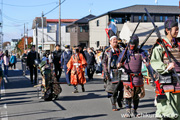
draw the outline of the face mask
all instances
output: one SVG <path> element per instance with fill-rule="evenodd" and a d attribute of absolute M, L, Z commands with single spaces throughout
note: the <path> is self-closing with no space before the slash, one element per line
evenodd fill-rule
<path fill-rule="evenodd" d="M 79 49 L 75 49 L 75 53 L 78 53 L 79 51 Z"/>
<path fill-rule="evenodd" d="M 90 49 L 89 52 L 92 52 Z"/>
<path fill-rule="evenodd" d="M 65 49 L 66 52 L 70 51 L 68 50 L 70 49 Z"/>

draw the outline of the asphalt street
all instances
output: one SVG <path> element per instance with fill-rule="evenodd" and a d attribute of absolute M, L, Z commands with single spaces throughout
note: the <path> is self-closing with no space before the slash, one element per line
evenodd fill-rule
<path fill-rule="evenodd" d="M 63 90 L 58 100 L 50 101 L 43 101 L 43 99 L 39 99 L 37 93 L 37 88 L 33 87 L 30 83 L 29 76 L 29 72 L 26 76 L 22 76 L 21 63 L 18 61 L 16 70 L 9 70 L 9 77 L 5 82 L 5 86 L 1 88 L 0 111 L 0 120 L 125 120 L 128 118 L 124 118 L 125 108 L 118 111 L 112 111 L 110 101 L 107 97 L 107 93 L 104 90 L 103 80 L 100 75 L 94 75 L 94 80 L 89 81 L 85 84 L 85 88 L 86 92 L 82 92 L 80 87 L 78 85 L 79 93 L 73 94 L 73 86 L 68 86 L 67 84 L 61 84 L 62 90 Z M 154 97 L 155 95 L 153 87 L 149 85 L 145 85 L 146 90 L 146 94 L 144 98 L 140 100 L 138 113 L 142 115 L 138 118 L 133 117 L 128 119 L 151 120 L 155 120 L 155 114 L 156 108 L 154 105 Z M 63 83 L 65 82 L 65 77 L 64 73 L 62 73 L 60 81 Z M 39 80 L 41 77 L 39 73 Z"/>

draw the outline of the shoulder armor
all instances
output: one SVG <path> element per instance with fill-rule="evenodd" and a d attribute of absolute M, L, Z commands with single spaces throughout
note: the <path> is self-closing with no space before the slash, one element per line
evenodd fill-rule
<path fill-rule="evenodd" d="M 111 48 L 111 47 L 109 47 L 104 51 L 107 52 L 112 49 Z"/>

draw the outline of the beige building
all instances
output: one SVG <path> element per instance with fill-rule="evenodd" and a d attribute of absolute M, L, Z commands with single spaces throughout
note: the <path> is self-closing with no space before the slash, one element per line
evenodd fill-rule
<path fill-rule="evenodd" d="M 157 5 L 159 6 L 153 5 L 134 5 L 132 6 L 131 6 L 115 10 L 111 11 L 109 11 L 106 13 L 91 19 L 90 21 L 89 19 L 89 39 L 90 47 L 94 47 L 96 49 L 102 46 L 109 46 L 109 41 L 106 34 L 105 29 L 109 26 L 107 25 L 112 19 L 116 22 L 118 30 L 118 35 L 120 35 L 120 38 L 129 40 L 133 30 L 134 30 L 135 26 L 139 20 L 142 20 L 143 24 L 143 26 L 141 24 L 142 30 L 139 29 L 138 31 L 143 33 L 138 33 L 142 39 L 141 41 L 145 38 L 153 27 L 152 25 L 150 28 L 143 28 L 144 25 L 145 26 L 150 26 L 151 21 L 150 20 L 145 11 L 144 8 L 148 8 L 147 9 L 151 15 L 154 21 L 159 23 L 162 24 L 168 19 L 170 19 L 178 21 L 178 19 L 180 12 L 179 6 L 163 6 Z M 162 29 L 162 25 L 159 25 L 160 29 Z M 128 23 L 125 26 L 124 25 L 123 27 L 124 23 Z M 162 35 L 164 34 L 162 31 Z M 134 24 L 129 24 L 132 23 Z"/>

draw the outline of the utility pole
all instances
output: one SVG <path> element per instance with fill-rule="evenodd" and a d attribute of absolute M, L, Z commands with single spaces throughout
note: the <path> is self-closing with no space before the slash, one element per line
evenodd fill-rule
<path fill-rule="evenodd" d="M 24 25 L 24 52 L 25 50 L 25 43 L 26 45 L 25 36 L 25 22 Z"/>
<path fill-rule="evenodd" d="M 3 0 L 1 0 L 1 5 L 0 18 L 0 49 L 3 50 L 3 16 L 2 18 L 3 10 Z"/>
<path fill-rule="evenodd" d="M 42 50 L 44 50 L 44 28 L 43 23 L 44 25 L 43 21 L 44 22 L 43 18 L 44 16 L 42 11 Z"/>
<path fill-rule="evenodd" d="M 59 41 L 57 43 L 59 42 L 60 48 L 61 50 L 61 0 L 59 0 Z"/>
<path fill-rule="evenodd" d="M 36 19 L 35 21 L 35 25 L 36 29 L 35 27 L 36 37 L 36 59 L 38 59 L 38 28 L 37 30 L 38 24 Z M 37 82 L 39 85 L 38 74 L 38 68 L 37 71 Z M 39 95 L 39 90 L 38 92 L 38 97 Z"/>
<path fill-rule="evenodd" d="M 38 32 L 37 28 L 38 24 L 36 19 L 35 21 L 36 27 L 35 25 L 36 29 L 35 27 L 36 37 L 36 50 L 38 53 Z"/>
<path fill-rule="evenodd" d="M 27 27 L 27 50 L 28 48 L 28 25 Z"/>

